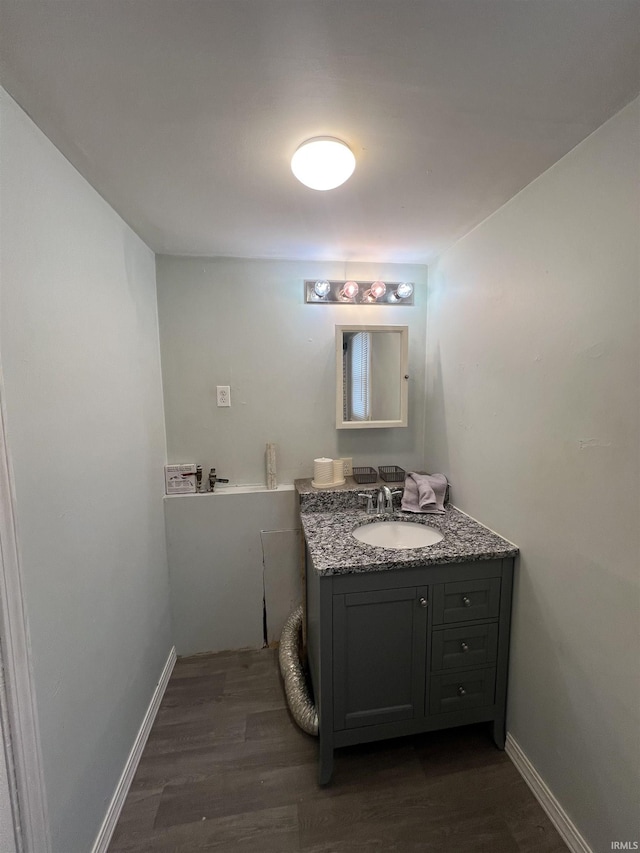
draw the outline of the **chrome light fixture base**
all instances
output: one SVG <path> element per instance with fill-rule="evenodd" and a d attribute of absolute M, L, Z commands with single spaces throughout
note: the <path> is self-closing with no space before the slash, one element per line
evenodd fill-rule
<path fill-rule="evenodd" d="M 414 305 L 414 284 L 409 282 L 356 281 L 352 280 L 304 280 L 305 294 L 305 304 L 347 304 L 370 305 Z"/>

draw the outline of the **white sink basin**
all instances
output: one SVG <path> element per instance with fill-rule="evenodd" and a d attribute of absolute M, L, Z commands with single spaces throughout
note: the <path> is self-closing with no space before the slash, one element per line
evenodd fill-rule
<path fill-rule="evenodd" d="M 363 543 L 385 548 L 400 549 L 422 548 L 438 543 L 445 537 L 436 529 L 420 523 L 411 522 L 378 521 L 360 526 L 351 532 L 355 538 Z"/>

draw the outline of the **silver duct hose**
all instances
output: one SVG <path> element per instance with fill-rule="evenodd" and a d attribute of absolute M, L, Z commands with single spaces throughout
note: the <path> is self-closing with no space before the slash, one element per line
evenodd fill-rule
<path fill-rule="evenodd" d="M 291 612 L 286 621 L 281 634 L 279 650 L 279 658 L 280 670 L 284 681 L 285 693 L 288 705 L 295 721 L 302 730 L 311 735 L 318 736 L 318 715 L 310 696 L 305 674 L 299 659 L 299 649 L 303 615 L 302 604 Z"/>

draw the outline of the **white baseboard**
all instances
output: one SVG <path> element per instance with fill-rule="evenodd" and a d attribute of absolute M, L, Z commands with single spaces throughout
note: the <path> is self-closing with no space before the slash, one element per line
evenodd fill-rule
<path fill-rule="evenodd" d="M 506 737 L 505 751 L 531 790 L 564 841 L 573 853 L 594 853 L 544 781 L 514 738 L 508 733 Z"/>
<path fill-rule="evenodd" d="M 92 849 L 92 853 L 106 853 L 143 751 L 160 704 L 176 661 L 176 648 L 172 647 L 162 673 L 139 730 L 119 781 Z"/>

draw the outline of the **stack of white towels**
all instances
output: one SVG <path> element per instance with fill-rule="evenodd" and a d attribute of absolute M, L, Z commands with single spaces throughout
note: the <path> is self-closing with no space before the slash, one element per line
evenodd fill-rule
<path fill-rule="evenodd" d="M 444 503 L 446 498 L 448 483 L 446 476 L 442 474 L 428 474 L 412 472 L 405 477 L 404 490 L 401 505 L 402 510 L 415 513 L 438 514 L 445 514 Z"/>

